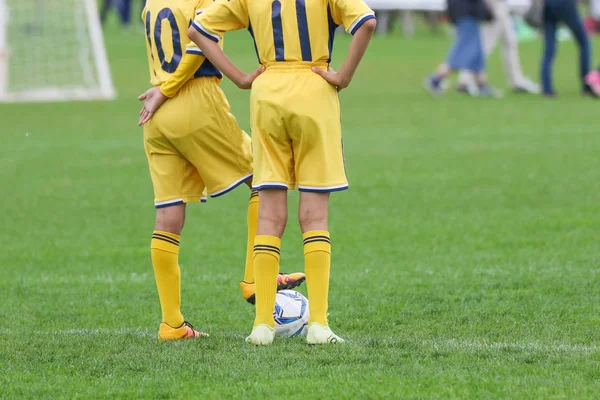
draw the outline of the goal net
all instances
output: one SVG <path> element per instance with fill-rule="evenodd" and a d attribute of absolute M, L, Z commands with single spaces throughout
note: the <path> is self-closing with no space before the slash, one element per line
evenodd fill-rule
<path fill-rule="evenodd" d="M 33 101 L 56 101 L 102 99 L 111 99 L 115 97 L 98 16 L 96 0 L 0 0 L 0 102 Z"/>

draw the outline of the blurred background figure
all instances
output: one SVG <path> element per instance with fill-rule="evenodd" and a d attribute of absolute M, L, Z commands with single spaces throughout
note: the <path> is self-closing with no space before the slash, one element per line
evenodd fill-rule
<path fill-rule="evenodd" d="M 541 70 L 543 93 L 546 96 L 551 97 L 556 96 L 552 83 L 552 66 L 556 52 L 556 39 L 557 27 L 559 22 L 564 22 L 572 32 L 579 46 L 579 54 L 580 76 L 583 94 L 596 95 L 590 87 L 585 81 L 585 77 L 590 72 L 591 52 L 589 39 L 584 27 L 582 20 L 577 8 L 576 0 L 545 0 L 544 15 L 544 30 L 545 46 Z"/>
<path fill-rule="evenodd" d="M 476 84 L 472 94 L 487 97 L 499 97 L 498 93 L 488 85 L 485 69 L 485 59 L 479 27 L 480 21 L 489 21 L 492 17 L 490 10 L 484 0 L 448 0 L 448 15 L 450 20 L 456 27 L 457 35 L 454 43 L 450 50 L 446 61 L 438 67 L 437 71 L 426 79 L 425 86 L 430 93 L 436 96 L 440 95 L 445 91 L 446 85 L 445 79 L 452 71 L 465 70 L 470 71 L 474 76 Z"/>
<path fill-rule="evenodd" d="M 584 21 L 584 25 L 588 34 L 593 35 L 591 34 L 596 34 L 600 33 L 600 0 L 589 0 L 589 13 L 588 17 Z"/>
<path fill-rule="evenodd" d="M 433 33 L 438 33 L 443 12 L 429 11 L 393 10 L 386 10 L 384 9 L 375 11 L 378 22 L 377 24 L 376 33 L 380 35 L 384 35 L 390 33 L 393 29 L 397 18 L 400 18 L 403 34 L 406 36 L 414 36 L 416 29 L 416 25 L 414 16 L 418 13 L 423 15 L 424 24 L 430 28 Z"/>
<path fill-rule="evenodd" d="M 118 11 L 120 19 L 122 26 L 128 28 L 131 24 L 131 16 L 132 0 L 103 0 L 103 1 L 100 13 L 100 18 L 103 25 L 107 18 L 108 14 L 111 9 L 115 9 Z M 145 0 L 141 0 L 141 11 L 145 4 Z"/>
<path fill-rule="evenodd" d="M 586 83 L 589 87 L 589 89 L 593 92 L 596 97 L 600 97 L 600 67 L 598 67 L 598 70 L 593 70 L 587 74 L 586 79 Z"/>
<path fill-rule="evenodd" d="M 524 76 L 520 62 L 518 47 L 518 38 L 508 2 L 508 0 L 487 0 L 493 16 L 493 21 L 481 25 L 481 30 L 484 54 L 487 59 L 496 46 L 499 40 L 502 40 L 502 54 L 506 75 L 513 91 L 518 92 L 536 94 L 540 92 L 540 86 Z M 459 83 L 457 88 L 460 92 L 473 93 L 473 77 L 470 71 L 464 70 L 459 76 Z"/>

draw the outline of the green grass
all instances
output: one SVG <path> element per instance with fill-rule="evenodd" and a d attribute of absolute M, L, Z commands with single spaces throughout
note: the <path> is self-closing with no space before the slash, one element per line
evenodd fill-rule
<path fill-rule="evenodd" d="M 243 188 L 204 206 L 191 205 L 182 243 L 183 307 L 186 318 L 212 334 L 211 339 L 194 342 L 158 344 L 155 338 L 160 316 L 148 249 L 154 219 L 153 196 L 137 120 L 137 95 L 149 86 L 143 35 L 141 31 L 119 34 L 111 28 L 106 40 L 119 99 L 113 102 L 1 105 L 0 186 L 3 228 L 0 234 L 0 398 L 382 398 L 596 398 L 600 390 L 600 176 L 598 103 L 579 96 L 575 62 L 576 50 L 572 43 L 563 43 L 555 69 L 558 100 L 512 95 L 502 100 L 470 99 L 452 93 L 435 101 L 420 88 L 421 79 L 443 59 L 449 40 L 424 33 L 413 39 L 376 38 L 351 87 L 341 94 L 346 157 L 351 190 L 332 197 L 331 224 L 334 245 L 329 322 L 349 343 L 343 346 L 312 348 L 300 340 L 278 340 L 269 348 L 255 348 L 242 343 L 251 326 L 253 308 L 242 300 L 238 287 L 243 268 L 247 193 Z M 291 219 L 283 244 L 282 269 L 287 271 L 302 270 L 302 250 L 297 221 Z M 247 70 L 255 66 L 254 50 L 245 32 L 227 38 L 227 51 Z M 242 126 L 248 128 L 248 95 L 224 81 L 223 87 Z M 541 42 L 526 43 L 521 48 L 527 74 L 536 78 Z M 492 82 L 501 87 L 504 79 L 498 54 L 490 60 Z M 348 37 L 339 37 L 334 55 L 338 66 L 348 46 Z M 298 194 L 292 193 L 290 204 L 295 208 Z"/>

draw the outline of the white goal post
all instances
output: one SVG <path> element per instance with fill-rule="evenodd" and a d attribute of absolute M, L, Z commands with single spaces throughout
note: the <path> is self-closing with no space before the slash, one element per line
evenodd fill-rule
<path fill-rule="evenodd" d="M 109 66 L 97 10 L 97 0 L 0 0 L 0 102 L 45 102 L 79 100 L 106 99 L 115 99 L 115 92 L 110 74 Z"/>

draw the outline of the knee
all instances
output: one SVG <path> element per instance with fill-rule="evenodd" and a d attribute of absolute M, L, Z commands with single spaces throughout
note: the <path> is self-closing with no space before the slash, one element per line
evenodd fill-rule
<path fill-rule="evenodd" d="M 518 51 L 518 39 L 516 35 L 517 34 L 513 35 L 506 35 L 504 39 L 504 48 L 507 50 L 517 49 Z"/>
<path fill-rule="evenodd" d="M 157 230 L 168 232 L 180 235 L 184 225 L 185 219 L 185 209 L 178 206 L 171 207 L 167 207 L 162 209 L 157 209 L 155 228 Z"/>
<path fill-rule="evenodd" d="M 299 209 L 298 217 L 300 225 L 302 232 L 305 232 L 313 230 L 327 230 L 328 213 L 326 209 L 312 208 Z"/>
<path fill-rule="evenodd" d="M 288 216 L 287 212 L 287 208 L 281 207 L 272 207 L 274 208 L 260 209 L 259 214 L 259 230 L 262 231 L 261 227 L 262 228 L 267 228 L 269 233 L 277 236 L 277 234 L 282 235 L 286 225 Z"/>

